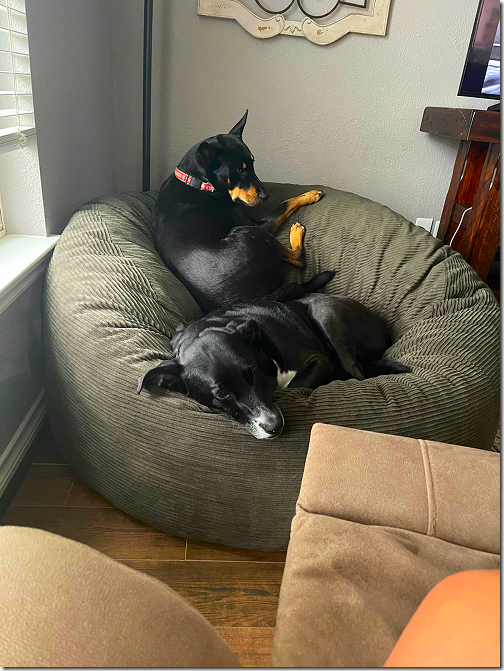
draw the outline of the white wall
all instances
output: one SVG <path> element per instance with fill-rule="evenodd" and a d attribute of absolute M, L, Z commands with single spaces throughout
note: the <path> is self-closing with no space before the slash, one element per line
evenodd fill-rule
<path fill-rule="evenodd" d="M 488 107 L 488 101 L 458 98 L 456 94 L 478 1 L 392 0 L 387 37 L 352 35 L 324 48 L 299 38 L 280 37 L 257 41 L 233 21 L 196 16 L 197 0 L 155 0 L 153 79 L 152 186 L 158 187 L 190 145 L 209 135 L 227 131 L 249 106 L 250 112 L 245 138 L 256 157 L 257 172 L 262 179 L 333 185 L 381 201 L 411 219 L 421 216 L 439 218 L 451 175 L 458 142 L 418 132 L 425 106 Z M 27 0 L 27 7 L 40 163 L 46 215 L 50 233 L 62 230 L 74 208 L 87 199 L 108 192 L 141 189 L 143 0 Z"/>
<path fill-rule="evenodd" d="M 33 142 L 15 150 L 0 154 L 0 167 L 2 211 L 6 230 L 8 234 L 18 234 L 42 236 L 46 236 L 46 226 L 37 145 Z"/>
<path fill-rule="evenodd" d="M 153 186 L 159 186 L 190 146 L 206 136 L 229 130 L 248 106 L 250 113 L 244 137 L 255 156 L 258 175 L 264 180 L 321 183 L 357 193 L 384 203 L 412 220 L 418 216 L 439 218 L 451 175 L 458 142 L 418 132 L 425 106 L 488 107 L 489 101 L 460 98 L 456 95 L 477 6 L 479 0 L 392 0 L 387 37 L 348 35 L 332 45 L 321 47 L 302 39 L 282 36 L 268 40 L 255 40 L 234 21 L 196 16 L 197 0 L 155 0 L 154 70 L 153 87 Z M 115 0 L 113 7 L 115 81 L 122 84 L 116 90 L 117 185 L 122 189 L 138 188 L 141 150 L 141 0 Z"/>
<path fill-rule="evenodd" d="M 51 233 L 61 232 L 75 208 L 90 198 L 115 191 L 114 101 L 113 90 L 111 0 L 26 0 L 31 66 L 41 179 L 44 201 L 47 229 Z"/>

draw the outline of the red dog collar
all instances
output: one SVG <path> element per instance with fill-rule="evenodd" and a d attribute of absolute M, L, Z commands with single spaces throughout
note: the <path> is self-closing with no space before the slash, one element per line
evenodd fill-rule
<path fill-rule="evenodd" d="M 200 190 L 213 192 L 216 189 L 209 182 L 205 182 L 193 176 L 187 174 L 176 167 L 174 173 L 179 180 L 192 187 Z"/>

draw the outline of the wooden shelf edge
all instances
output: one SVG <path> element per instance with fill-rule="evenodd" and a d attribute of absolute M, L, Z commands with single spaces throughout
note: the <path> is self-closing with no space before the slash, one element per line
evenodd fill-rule
<path fill-rule="evenodd" d="M 482 142 L 500 143 L 500 111 L 479 110 L 462 108 L 426 107 L 423 114 L 420 130 L 427 133 L 434 134 L 459 140 L 466 140 Z"/>

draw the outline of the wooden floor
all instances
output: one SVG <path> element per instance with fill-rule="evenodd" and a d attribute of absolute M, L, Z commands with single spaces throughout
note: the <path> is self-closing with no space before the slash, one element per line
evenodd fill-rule
<path fill-rule="evenodd" d="M 131 567 L 149 574 L 168 584 L 196 607 L 218 630 L 238 656 L 243 666 L 269 666 L 279 591 L 284 566 L 285 552 L 273 553 L 243 550 L 209 543 L 190 541 L 158 531 L 118 510 L 74 475 L 58 454 L 46 429 L 46 435 L 42 434 L 35 460 L 0 523 L 41 528 L 84 543 Z"/>

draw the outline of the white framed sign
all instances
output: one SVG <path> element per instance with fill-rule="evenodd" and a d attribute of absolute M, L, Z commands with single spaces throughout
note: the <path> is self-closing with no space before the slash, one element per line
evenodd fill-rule
<path fill-rule="evenodd" d="M 327 0 L 326 6 L 322 8 L 320 0 L 284 0 L 242 0 L 198 0 L 198 15 L 235 19 L 245 30 L 258 39 L 265 39 L 281 35 L 304 37 L 314 43 L 321 45 L 330 44 L 350 32 L 385 36 L 391 0 Z M 313 9 L 314 5 L 319 7 L 317 15 Z M 279 3 L 284 6 L 279 8 Z"/>

